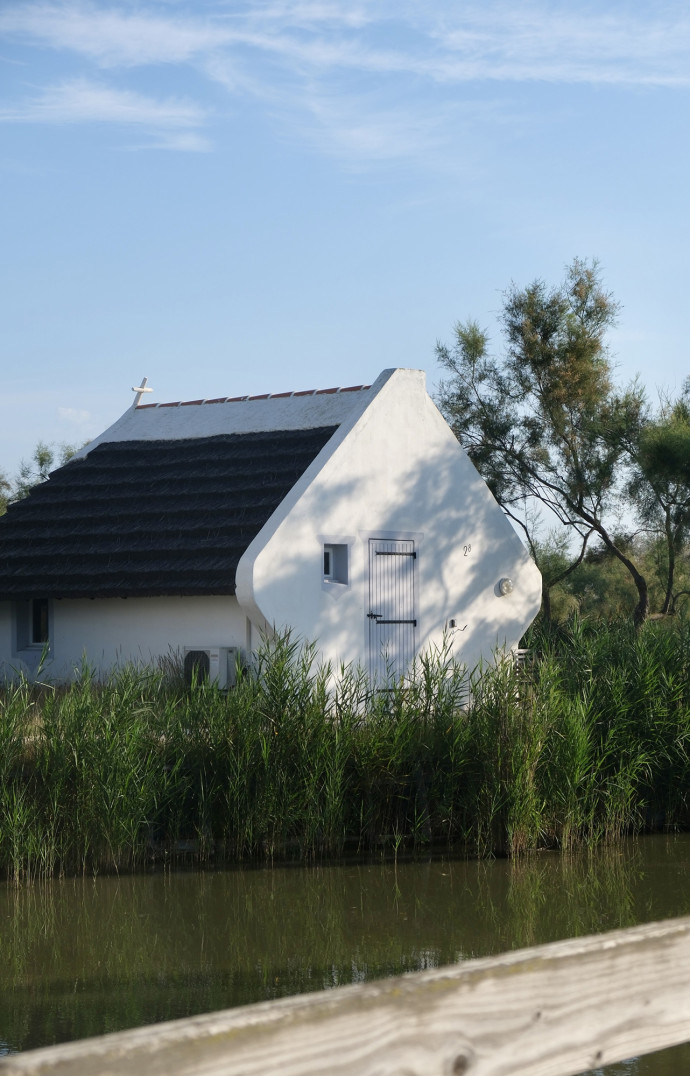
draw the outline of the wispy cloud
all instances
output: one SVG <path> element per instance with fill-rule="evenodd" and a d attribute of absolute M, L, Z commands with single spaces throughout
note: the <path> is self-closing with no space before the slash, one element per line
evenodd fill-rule
<path fill-rule="evenodd" d="M 391 107 L 372 108 L 365 100 L 341 100 L 336 97 L 319 96 L 311 99 L 309 107 L 314 124 L 309 137 L 322 145 L 326 138 L 330 152 L 345 162 L 357 167 L 360 162 L 382 162 L 418 157 L 421 152 L 431 155 L 438 152 L 445 140 L 443 116 L 439 115 L 432 116 L 422 109 L 401 110 Z"/>
<path fill-rule="evenodd" d="M 87 410 L 64 407 L 58 407 L 58 415 L 61 420 L 71 425 L 81 427 L 90 423 L 92 418 L 91 413 Z"/>
<path fill-rule="evenodd" d="M 53 3 L 37 3 L 7 8 L 0 16 L 0 32 L 13 37 L 80 54 L 104 66 L 137 66 L 160 63 L 185 63 L 198 55 L 227 42 L 228 36 L 219 25 L 208 24 L 203 19 L 181 18 L 173 14 L 165 16 L 129 11 L 121 7 L 104 8 L 89 4 Z"/>
<path fill-rule="evenodd" d="M 201 110 L 193 105 L 175 100 L 157 101 L 134 92 L 119 90 L 83 79 L 77 79 L 48 88 L 16 109 L 0 110 L 0 118 L 5 121 L 53 123 L 102 122 L 129 124 L 134 123 L 157 127 L 186 127 L 198 125 L 204 119 Z"/>
<path fill-rule="evenodd" d="M 103 123 L 139 127 L 158 134 L 158 138 L 150 144 L 163 148 L 173 148 L 198 151 L 209 147 L 196 129 L 204 123 L 205 117 L 199 106 L 175 99 L 157 100 L 129 90 L 122 90 L 84 79 L 75 79 L 49 87 L 13 108 L 0 108 L 0 122 L 58 124 Z"/>
<path fill-rule="evenodd" d="M 214 145 L 208 138 L 193 131 L 165 132 L 160 131 L 148 141 L 140 140 L 134 144 L 123 146 L 125 150 L 134 151 L 149 150 L 163 150 L 180 152 L 203 153 L 211 151 Z"/>
<path fill-rule="evenodd" d="M 636 17 L 626 10 L 616 14 L 608 12 L 528 4 L 519 8 L 511 6 L 465 9 L 451 19 L 440 21 L 432 32 L 443 58 L 436 76 L 442 79 L 464 81 L 487 79 L 510 82 L 519 81 L 661 86 L 690 84 L 687 57 L 690 46 L 690 19 L 685 13 L 656 7 L 661 14 Z"/>
<path fill-rule="evenodd" d="M 186 100 L 156 99 L 133 86 L 134 70 L 165 65 L 190 74 L 191 95 L 200 102 L 206 85 L 230 99 L 250 100 L 279 117 L 281 124 L 319 143 L 328 152 L 372 161 L 409 155 L 412 147 L 423 153 L 443 140 L 438 119 L 457 105 L 460 86 L 543 82 L 628 87 L 684 87 L 689 86 L 690 18 L 675 0 L 668 0 L 631 15 L 625 4 L 605 9 L 584 3 L 576 9 L 563 2 L 456 4 L 453 0 L 432 0 L 423 6 L 410 0 L 247 0 L 243 3 L 212 0 L 196 4 L 117 0 L 109 4 L 52 0 L 8 5 L 0 14 L 0 34 L 26 47 L 37 46 L 81 64 L 80 74 L 0 112 L 4 121 L 69 123 L 102 121 L 151 128 L 150 145 L 185 150 L 209 147 L 199 128 L 211 118 L 206 107 Z M 107 71 L 109 84 L 98 81 Z"/>
<path fill-rule="evenodd" d="M 103 66 L 132 66 L 191 63 L 210 54 L 245 47 L 310 68 L 351 68 L 384 73 L 406 72 L 443 80 L 499 79 L 509 81 L 541 80 L 670 84 L 688 81 L 687 56 L 690 45 L 690 17 L 674 4 L 657 5 L 645 15 L 632 15 L 629 10 L 603 11 L 583 5 L 575 13 L 570 5 L 541 2 L 522 4 L 449 5 L 441 0 L 424 5 L 373 3 L 280 2 L 236 4 L 211 3 L 186 13 L 169 6 L 162 15 L 160 5 L 132 9 L 123 3 L 106 6 L 68 1 L 13 5 L 0 12 L 0 34 L 80 54 Z"/>

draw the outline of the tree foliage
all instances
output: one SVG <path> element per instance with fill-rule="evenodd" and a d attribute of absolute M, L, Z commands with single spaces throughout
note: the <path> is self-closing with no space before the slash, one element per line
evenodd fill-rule
<path fill-rule="evenodd" d="M 0 516 L 5 513 L 9 502 L 11 491 L 11 484 L 4 473 L 5 472 L 0 472 Z"/>
<path fill-rule="evenodd" d="M 628 491 L 642 522 L 652 535 L 661 538 L 665 564 L 665 590 L 661 613 L 672 612 L 675 604 L 674 592 L 678 563 L 690 534 L 690 379 L 686 379 L 679 397 L 662 397 L 657 414 L 648 417 L 627 445 L 632 462 Z"/>
<path fill-rule="evenodd" d="M 78 450 L 78 446 L 65 444 L 55 447 L 39 440 L 29 461 L 22 460 L 17 475 L 11 480 L 2 472 L 0 472 L 0 516 L 6 511 L 8 504 L 27 496 L 34 486 L 46 480 L 53 469 L 68 462 Z"/>
<path fill-rule="evenodd" d="M 643 390 L 635 383 L 620 391 L 614 386 L 606 336 L 617 317 L 618 305 L 602 285 L 598 265 L 577 259 L 568 267 L 563 284 L 551 289 L 540 279 L 523 289 L 513 284 L 505 293 L 499 319 L 505 346 L 499 355 L 490 354 L 488 334 L 474 321 L 456 324 L 453 345 L 437 344 L 437 358 L 449 377 L 440 388 L 440 407 L 500 504 L 514 517 L 520 517 L 519 507 L 527 499 L 536 499 L 578 538 L 580 554 L 592 533 L 624 566 L 637 588 L 635 622 L 642 623 L 649 611 L 648 582 L 623 545 L 615 541 L 613 510 L 623 490 L 622 480 L 629 462 L 628 444 L 644 424 L 645 402 Z"/>

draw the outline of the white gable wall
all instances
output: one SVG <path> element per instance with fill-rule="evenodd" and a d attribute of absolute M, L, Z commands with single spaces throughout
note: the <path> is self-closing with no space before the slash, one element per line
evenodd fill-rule
<path fill-rule="evenodd" d="M 541 576 L 481 478 L 427 394 L 423 371 L 386 370 L 372 388 L 372 399 L 364 413 L 344 423 L 247 550 L 237 570 L 237 596 L 253 620 L 278 628 L 290 626 L 306 638 L 318 640 L 320 651 L 337 666 L 341 661 L 367 663 L 368 629 L 368 541 L 370 537 L 413 538 L 416 544 L 416 605 L 418 650 L 440 642 L 449 619 L 458 621 L 453 637 L 455 655 L 472 667 L 481 658 L 490 659 L 497 647 L 512 649 L 538 612 L 541 598 Z M 324 542 L 349 544 L 350 577 L 347 587 L 322 582 L 322 551 Z M 501 597 L 497 583 L 506 576 L 513 580 L 514 592 Z"/>

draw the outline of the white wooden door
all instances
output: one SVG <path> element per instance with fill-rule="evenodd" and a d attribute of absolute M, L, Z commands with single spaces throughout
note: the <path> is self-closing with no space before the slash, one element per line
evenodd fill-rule
<path fill-rule="evenodd" d="M 399 679 L 405 672 L 415 656 L 415 631 L 417 623 L 415 609 L 415 568 L 417 556 L 413 540 L 369 539 L 369 608 L 367 614 L 369 625 L 369 670 L 371 681 L 379 684 Z"/>

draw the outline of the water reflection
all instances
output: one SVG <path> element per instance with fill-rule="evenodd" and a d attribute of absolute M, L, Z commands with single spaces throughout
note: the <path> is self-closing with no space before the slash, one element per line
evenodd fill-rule
<path fill-rule="evenodd" d="M 544 853 L 515 863 L 433 860 L 427 862 L 246 870 L 64 881 L 21 889 L 0 887 L 0 951 L 3 955 L 0 994 L 0 1054 L 210 1010 L 409 971 L 559 939 L 690 913 L 690 837 L 648 837 L 619 848 L 571 856 Z M 605 1076 L 660 1076 L 690 1068 L 690 1049 L 684 1047 L 631 1064 L 607 1067 Z"/>

